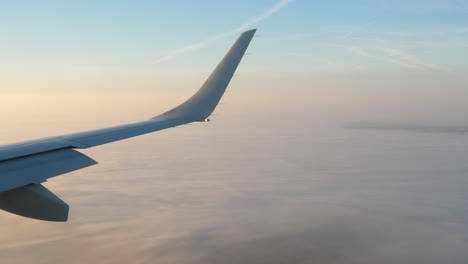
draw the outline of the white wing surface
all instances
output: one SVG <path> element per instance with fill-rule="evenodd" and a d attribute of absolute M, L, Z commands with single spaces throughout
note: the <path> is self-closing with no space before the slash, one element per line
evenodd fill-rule
<path fill-rule="evenodd" d="M 0 209 L 20 215 L 37 219 L 53 221 L 67 221 L 69 206 L 40 184 L 49 178 L 96 164 L 98 163 L 75 149 L 83 149 L 156 131 L 197 121 L 206 121 L 217 105 L 237 68 L 256 30 L 250 30 L 243 33 L 237 40 L 202 86 L 191 98 L 175 108 L 148 120 L 106 128 L 17 143 L 4 145 L 0 145 Z"/>

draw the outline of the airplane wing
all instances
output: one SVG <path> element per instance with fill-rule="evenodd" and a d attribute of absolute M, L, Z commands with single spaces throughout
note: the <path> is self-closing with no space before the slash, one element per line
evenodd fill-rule
<path fill-rule="evenodd" d="M 255 33 L 256 29 L 243 32 L 200 89 L 188 100 L 171 110 L 147 120 L 106 128 L 5 145 L 0 145 L 0 209 L 23 216 L 42 220 L 55 221 L 67 221 L 68 217 L 69 206 L 46 188 L 40 184 L 49 178 L 97 164 L 94 160 L 73 149 L 84 149 L 152 132 L 197 121 L 209 121 L 208 118 L 217 106 Z"/>

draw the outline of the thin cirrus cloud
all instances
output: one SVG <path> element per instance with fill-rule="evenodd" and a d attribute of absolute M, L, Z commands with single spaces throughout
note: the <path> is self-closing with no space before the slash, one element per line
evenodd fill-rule
<path fill-rule="evenodd" d="M 450 69 L 433 64 L 427 63 L 423 61 L 414 55 L 413 55 L 401 50 L 392 48 L 372 48 L 373 52 L 363 48 L 359 47 L 337 44 L 326 44 L 329 46 L 345 49 L 353 53 L 363 57 L 367 57 L 372 58 L 376 60 L 385 62 L 397 65 L 404 67 L 409 68 L 420 70 L 432 70 L 447 71 L 451 71 Z M 381 53 L 376 53 L 375 51 L 379 52 Z"/>
<path fill-rule="evenodd" d="M 341 48 L 345 49 L 360 56 L 365 57 L 373 58 L 373 59 L 402 66 L 404 67 L 418 69 L 422 69 L 422 68 L 415 65 L 412 65 L 408 63 L 403 60 L 396 58 L 389 57 L 385 56 L 372 54 L 368 51 L 362 48 L 358 47 L 351 46 L 338 44 L 330 44 L 329 46 Z"/>
<path fill-rule="evenodd" d="M 226 32 L 207 39 L 203 41 L 186 46 L 175 50 L 171 51 L 162 57 L 158 59 L 155 63 L 159 63 L 171 60 L 183 54 L 205 47 L 218 41 L 222 39 L 233 35 L 248 29 L 259 22 L 266 19 L 279 11 L 294 0 L 281 0 L 274 5 L 270 8 L 262 13 L 246 21 L 234 29 L 230 31 Z"/>
<path fill-rule="evenodd" d="M 328 60 L 327 63 L 329 65 L 335 66 L 343 68 L 349 68 L 359 70 L 364 70 L 368 68 L 362 65 L 351 63 L 342 63 L 334 61 Z"/>
<path fill-rule="evenodd" d="M 438 66 L 434 64 L 427 63 L 423 61 L 417 57 L 411 54 L 409 54 L 404 51 L 396 49 L 390 48 L 379 48 L 378 50 L 382 51 L 392 56 L 397 57 L 401 59 L 424 68 L 426 69 L 430 69 L 446 71 L 450 71 L 450 69 Z"/>
<path fill-rule="evenodd" d="M 344 39 L 351 37 L 351 36 L 357 32 L 370 26 L 376 23 L 375 21 L 371 21 L 367 23 L 358 27 L 349 30 L 341 37 Z"/>

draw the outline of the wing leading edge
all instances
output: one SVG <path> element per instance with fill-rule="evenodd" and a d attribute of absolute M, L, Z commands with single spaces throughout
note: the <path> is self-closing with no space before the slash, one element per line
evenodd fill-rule
<path fill-rule="evenodd" d="M 218 65 L 199 90 L 189 99 L 175 108 L 153 118 L 138 122 L 94 130 L 24 142 L 5 145 L 0 145 L 0 208 L 21 215 L 44 220 L 59 221 L 66 221 L 68 214 L 68 206 L 55 206 L 63 201 L 55 196 L 42 186 L 33 188 L 29 185 L 38 185 L 48 178 L 60 175 L 74 170 L 93 165 L 97 163 L 88 157 L 71 149 L 84 149 L 156 131 L 197 121 L 202 121 L 211 115 L 223 95 L 255 33 L 255 29 L 242 33 Z M 34 207 L 38 214 L 31 213 L 31 206 L 24 207 L 32 197 L 36 197 L 43 195 L 42 201 L 54 201 L 53 209 L 46 208 L 44 213 L 38 206 Z M 49 158 L 60 154 L 62 151 L 72 158 L 68 160 Z M 31 165 L 41 163 L 39 174 Z M 57 212 L 57 208 L 62 208 L 63 212 Z M 20 197 L 25 197 L 22 203 Z M 34 191 L 34 195 L 27 194 Z M 8 199 L 4 197 L 15 197 Z"/>

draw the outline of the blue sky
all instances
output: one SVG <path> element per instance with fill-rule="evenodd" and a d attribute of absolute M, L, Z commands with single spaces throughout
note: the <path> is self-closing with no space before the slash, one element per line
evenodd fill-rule
<path fill-rule="evenodd" d="M 278 73 L 295 75 L 317 73 L 356 73 L 382 71 L 421 71 L 454 73 L 466 71 L 468 63 L 468 0 L 440 1 L 321 1 L 287 0 L 227 1 L 179 1 L 0 1 L 0 32 L 4 40 L 0 44 L 0 77 L 13 83 L 18 79 L 65 78 L 84 78 L 104 76 L 147 76 L 178 75 L 182 72 L 190 76 L 205 73 L 213 67 L 242 29 L 258 28 L 258 35 L 249 51 L 253 54 L 243 66 L 247 72 Z"/>

